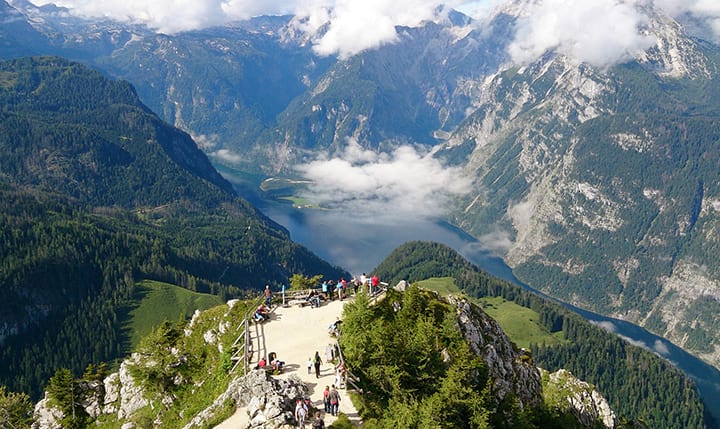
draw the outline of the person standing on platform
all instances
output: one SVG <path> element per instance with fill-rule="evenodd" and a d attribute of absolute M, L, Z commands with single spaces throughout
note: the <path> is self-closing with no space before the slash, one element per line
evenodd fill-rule
<path fill-rule="evenodd" d="M 319 378 L 320 374 L 320 369 L 322 362 L 321 358 L 318 351 L 317 350 L 313 359 L 316 376 L 316 378 Z"/>

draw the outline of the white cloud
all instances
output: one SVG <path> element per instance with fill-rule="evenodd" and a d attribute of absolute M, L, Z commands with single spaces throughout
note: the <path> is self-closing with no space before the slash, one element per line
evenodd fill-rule
<path fill-rule="evenodd" d="M 518 21 L 515 40 L 509 47 L 509 52 L 514 62 L 525 64 L 533 61 L 549 50 L 554 50 L 559 53 L 590 64 L 601 67 L 628 60 L 636 53 L 655 44 L 655 39 L 641 34 L 639 29 L 648 19 L 636 7 L 636 0 L 540 0 L 528 8 L 527 15 Z"/>
<path fill-rule="evenodd" d="M 321 55 L 337 54 L 342 58 L 346 58 L 362 51 L 397 41 L 398 36 L 394 26 L 418 26 L 424 21 L 436 19 L 445 12 L 441 5 L 448 7 L 456 6 L 462 3 L 457 0 L 442 2 L 435 0 L 335 0 L 332 5 L 300 11 L 299 15 L 306 18 L 307 22 L 316 24 L 308 26 L 318 28 L 318 23 L 328 23 L 328 28 L 314 41 L 316 52 Z"/>
<path fill-rule="evenodd" d="M 218 160 L 227 162 L 232 163 L 239 163 L 244 159 L 239 155 L 227 149 L 221 149 L 210 153 L 209 152 L 209 156 Z"/>
<path fill-rule="evenodd" d="M 362 149 L 356 141 L 348 140 L 347 147 L 339 157 L 325 157 L 297 167 L 298 173 L 314 183 L 304 196 L 323 207 L 346 211 L 354 217 L 368 216 L 374 219 L 384 218 L 390 221 L 411 216 L 417 218 L 431 218 L 441 216 L 447 212 L 452 197 L 468 192 L 470 188 L 470 180 L 457 168 L 443 166 L 439 161 L 428 154 L 420 154 L 415 148 L 408 146 L 399 147 L 393 153 L 377 153 Z"/>
<path fill-rule="evenodd" d="M 684 15 L 689 15 L 704 22 L 712 33 L 710 36 L 716 41 L 720 41 L 720 3 L 716 0 L 655 0 L 655 4 L 673 17 L 681 17 Z"/>
<path fill-rule="evenodd" d="M 173 33 L 224 24 L 236 20 L 262 15 L 294 14 L 298 27 L 315 37 L 313 42 L 317 53 L 321 55 L 332 55 L 337 54 L 341 57 L 348 57 L 364 50 L 374 48 L 397 40 L 396 26 L 416 26 L 427 20 L 438 18 L 443 12 L 440 6 L 449 7 L 458 6 L 466 1 L 457 0 L 441 1 L 435 0 L 214 0 L 31 0 L 38 5 L 52 3 L 69 8 L 73 13 L 87 17 L 112 18 L 123 21 L 143 23 L 163 33 Z M 322 27 L 322 33 L 315 34 Z"/>
<path fill-rule="evenodd" d="M 87 17 L 112 18 L 123 21 L 144 23 L 160 32 L 171 33 L 225 24 L 232 21 L 260 15 L 292 14 L 296 16 L 294 23 L 312 38 L 316 52 L 321 55 L 338 55 L 343 58 L 396 41 L 398 37 L 395 26 L 419 26 L 424 20 L 439 19 L 448 8 L 458 8 L 481 20 L 490 14 L 495 7 L 510 0 L 340 0 L 49 0 L 30 0 L 37 5 L 52 3 L 70 8 L 72 12 Z M 526 16 L 518 22 L 515 39 L 509 49 L 514 61 L 527 64 L 551 49 L 597 66 L 604 66 L 627 60 L 637 51 L 652 46 L 654 40 L 641 34 L 638 29 L 647 19 L 642 7 L 651 2 L 673 16 L 689 14 L 703 21 L 714 30 L 717 38 L 720 34 L 720 1 L 711 0 L 527 0 Z"/>
<path fill-rule="evenodd" d="M 667 345 L 662 341 L 658 339 L 654 341 L 653 349 L 659 354 L 663 356 L 666 356 L 670 354 L 669 349 Z"/>
<path fill-rule="evenodd" d="M 617 331 L 615 324 L 609 321 L 593 321 L 591 320 L 590 322 L 595 325 L 598 326 L 604 330 L 611 333 L 616 333 Z"/>
<path fill-rule="evenodd" d="M 514 244 L 510 234 L 507 231 L 497 228 L 492 231 L 479 237 L 478 240 L 482 245 L 483 248 L 491 252 L 495 255 L 502 256 L 506 255 L 510 250 Z"/>
<path fill-rule="evenodd" d="M 219 142 L 219 135 L 214 133 L 209 135 L 201 134 L 191 134 L 191 136 L 196 143 L 198 147 L 205 151 L 209 151 L 217 146 Z"/>

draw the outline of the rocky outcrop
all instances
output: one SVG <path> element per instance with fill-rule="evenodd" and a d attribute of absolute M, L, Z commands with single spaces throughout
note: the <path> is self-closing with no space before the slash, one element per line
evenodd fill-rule
<path fill-rule="evenodd" d="M 478 307 L 470 304 L 467 300 L 448 296 L 448 301 L 456 307 L 459 326 L 473 351 L 484 359 L 488 366 L 489 375 L 494 379 L 493 392 L 497 399 L 501 400 L 510 395 L 517 397 L 521 407 L 536 406 L 545 402 L 571 412 L 582 426 L 591 427 L 600 420 L 606 428 L 615 428 L 617 424 L 616 416 L 606 399 L 591 385 L 574 377 L 569 371 L 561 369 L 553 374 L 534 366 L 532 358 L 525 350 L 518 350 L 495 321 Z"/>
<path fill-rule="evenodd" d="M 138 410 L 148 405 L 148 401 L 145 397 L 142 387 L 137 384 L 130 373 L 129 367 L 136 359 L 135 354 L 131 359 L 123 361 L 118 372 L 110 375 L 105 380 L 105 387 L 106 393 L 104 401 L 103 412 L 107 414 L 116 413 L 119 419 L 122 419 L 132 415 Z"/>
<path fill-rule="evenodd" d="M 131 358 L 123 361 L 118 372 L 112 373 L 101 382 L 82 382 L 77 386 L 81 392 L 80 397 L 82 407 L 87 414 L 94 419 L 103 414 L 116 414 L 119 420 L 127 419 L 139 410 L 147 406 L 149 402 L 146 398 L 143 388 L 137 384 L 131 375 L 128 368 L 138 357 L 134 354 Z M 50 404 L 46 393 L 46 397 L 35 405 L 33 421 L 32 429 L 58 429 L 62 428 L 60 421 L 64 416 L 60 410 Z"/>
<path fill-rule="evenodd" d="M 272 378 L 265 370 L 253 370 L 244 376 L 233 380 L 226 391 L 221 395 L 207 408 L 201 412 L 182 429 L 203 428 L 228 401 L 234 402 L 238 408 L 246 408 L 250 428 L 265 428 L 270 429 L 279 428 L 293 423 L 294 419 L 293 413 L 295 401 L 299 399 L 304 400 L 308 394 L 308 388 L 299 378 L 291 376 L 285 382 Z"/>
<path fill-rule="evenodd" d="M 296 400 L 304 400 L 308 397 L 309 389 L 299 378 L 292 376 L 285 380 L 274 379 L 265 370 L 252 370 L 247 375 L 233 379 L 226 390 L 208 407 L 196 415 L 183 429 L 207 427 L 208 424 L 227 403 L 234 403 L 239 408 L 244 408 L 248 416 L 248 428 L 258 428 L 271 429 L 285 427 L 294 423 L 294 406 Z M 137 386 L 127 370 L 127 360 L 121 366 L 120 371 L 112 374 L 105 379 L 106 394 L 103 400 L 90 400 L 83 404 L 85 411 L 95 419 L 100 414 L 116 414 L 120 422 L 127 421 L 122 427 L 127 429 L 135 427 L 133 423 L 128 421 L 136 412 L 149 404 L 141 388 Z M 62 429 L 61 419 L 64 417 L 62 412 L 51 405 L 47 396 L 35 406 L 33 429 Z M 89 389 L 85 397 L 96 398 L 99 386 L 85 386 Z"/>
<path fill-rule="evenodd" d="M 60 421 L 63 417 L 63 413 L 58 409 L 50 405 L 50 401 L 46 393 L 44 398 L 35 405 L 33 416 L 33 422 L 30 429 L 63 429 Z"/>
<path fill-rule="evenodd" d="M 484 359 L 488 366 L 489 375 L 494 379 L 493 393 L 500 401 L 510 394 L 517 397 L 521 407 L 535 406 L 542 403 L 542 388 L 540 372 L 532 363 L 528 356 L 518 351 L 494 319 L 489 316 L 478 307 L 470 304 L 467 300 L 449 296 L 448 301 L 456 307 L 458 324 L 461 331 L 469 343 L 472 350 Z"/>
<path fill-rule="evenodd" d="M 596 422 L 601 421 L 606 428 L 612 429 L 617 426 L 617 419 L 607 400 L 592 385 L 578 379 L 567 370 L 562 369 L 552 373 L 541 369 L 546 398 L 548 402 L 563 409 L 570 410 L 584 427 L 590 427 Z"/>

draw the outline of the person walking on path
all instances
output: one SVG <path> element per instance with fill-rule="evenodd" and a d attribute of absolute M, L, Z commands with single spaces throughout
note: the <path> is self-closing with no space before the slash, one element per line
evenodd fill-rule
<path fill-rule="evenodd" d="M 312 370 L 313 362 L 313 361 L 312 357 L 309 357 L 307 363 L 307 371 L 308 375 L 310 375 Z"/>
<path fill-rule="evenodd" d="M 329 395 L 330 390 L 329 386 L 325 386 L 325 390 L 323 392 L 323 400 L 325 414 L 330 412 L 330 408 Z"/>
<path fill-rule="evenodd" d="M 320 411 L 315 411 L 315 416 L 312 422 L 312 428 L 315 429 L 324 429 L 325 427 L 324 421 L 321 417 Z"/>
<path fill-rule="evenodd" d="M 322 363 L 322 361 L 318 351 L 316 351 L 314 358 L 314 365 L 316 376 L 316 378 L 319 378 L 320 374 L 320 367 Z"/>
<path fill-rule="evenodd" d="M 339 409 L 340 396 L 338 391 L 336 389 L 335 385 L 332 385 L 332 387 L 328 395 L 328 396 L 330 403 L 331 409 L 331 413 L 333 416 L 337 416 Z"/>
<path fill-rule="evenodd" d="M 303 400 L 298 399 L 296 403 L 295 412 L 295 417 L 298 423 L 298 428 L 305 429 L 305 419 L 307 415 L 308 409 Z"/>

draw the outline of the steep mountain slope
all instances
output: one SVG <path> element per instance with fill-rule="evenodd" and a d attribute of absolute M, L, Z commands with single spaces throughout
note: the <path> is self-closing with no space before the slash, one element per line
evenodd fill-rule
<path fill-rule="evenodd" d="M 144 102 L 167 121 L 191 133 L 208 152 L 216 155 L 214 162 L 229 162 L 241 170 L 265 174 L 290 171 L 298 161 L 315 156 L 318 150 L 343 148 L 347 137 L 354 137 L 364 145 L 375 148 L 405 143 L 436 144 L 438 135 L 453 129 L 464 118 L 481 81 L 507 58 L 504 49 L 511 28 L 501 21 L 493 22 L 492 31 L 473 30 L 466 16 L 454 12 L 446 22 L 429 22 L 421 28 L 399 28 L 400 41 L 375 51 L 371 50 L 344 61 L 315 55 L 307 36 L 297 30 L 298 23 L 291 17 L 262 17 L 228 26 L 171 35 L 153 34 L 141 28 L 106 22 L 82 24 L 79 20 L 57 11 L 37 8 L 24 1 L 13 0 L 14 12 L 26 15 L 32 29 L 49 40 L 43 45 L 28 43 L 35 51 L 88 62 L 114 76 L 132 82 Z M 0 57 L 13 57 L 13 52 L 0 51 Z"/>
<path fill-rule="evenodd" d="M 182 197 L 203 208 L 217 206 L 220 201 L 234 198 L 232 186 L 220 176 L 189 136 L 169 126 L 141 105 L 132 87 L 127 82 L 111 82 L 97 72 L 89 72 L 86 67 L 56 58 L 28 58 L 2 64 L 3 86 L 0 93 L 3 103 L 2 151 L 5 155 L 0 163 L 3 175 L 14 183 L 60 193 L 94 205 L 119 206 L 130 208 L 168 204 Z"/>
<path fill-rule="evenodd" d="M 717 93 L 717 48 L 683 37 L 680 27 L 663 25 L 649 29 L 658 33 L 659 47 L 644 54 L 638 61 L 601 71 L 562 56 L 550 55 L 529 67 L 508 69 L 489 80 L 483 92 L 481 107 L 464 122 L 437 155 L 465 166 L 476 179 L 476 191 L 460 204 L 455 214 L 457 223 L 472 234 L 505 240 L 506 260 L 522 280 L 564 300 L 641 324 L 704 357 L 716 365 L 720 362 L 715 315 L 720 295 L 715 260 L 718 151 L 715 147 L 719 139 Z"/>
<path fill-rule="evenodd" d="M 670 364 L 653 353 L 632 345 L 594 325 L 556 303 L 540 297 L 517 286 L 492 277 L 469 262 L 452 249 L 438 243 L 410 242 L 395 249 L 373 272 L 392 284 L 401 280 L 412 282 L 435 277 L 451 277 L 462 291 L 470 297 L 499 297 L 531 309 L 538 313 L 536 322 L 549 332 L 562 333 L 563 343 L 551 345 L 537 344 L 530 349 L 536 366 L 552 371 L 565 369 L 595 386 L 606 398 L 617 415 L 632 419 L 642 419 L 652 428 L 701 427 L 717 427 L 700 397 L 694 383 Z"/>
<path fill-rule="evenodd" d="M 2 62 L 0 66 L 0 211 L 0 287 L 3 297 L 0 314 L 0 378 L 13 389 L 37 394 L 50 372 L 63 365 L 79 372 L 90 362 L 109 361 L 127 352 L 129 334 L 123 331 L 123 315 L 134 302 L 134 282 L 144 279 L 155 279 L 226 297 L 248 294 L 268 283 L 284 283 L 292 273 L 322 274 L 336 278 L 345 274 L 289 240 L 286 232 L 235 195 L 229 183 L 220 176 L 187 135 L 161 121 L 139 102 L 130 84 L 110 81 L 84 66 L 49 56 Z"/>

